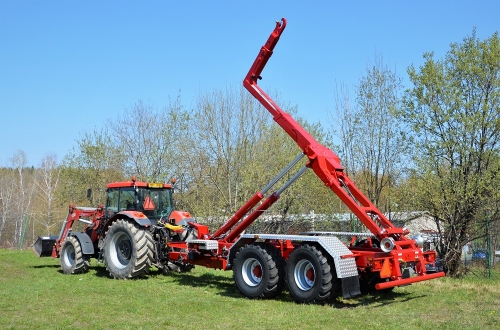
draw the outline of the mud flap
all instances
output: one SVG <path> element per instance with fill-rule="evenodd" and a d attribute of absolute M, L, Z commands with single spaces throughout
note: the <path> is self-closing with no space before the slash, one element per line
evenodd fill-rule
<path fill-rule="evenodd" d="M 342 293 L 344 298 L 351 298 L 356 297 L 361 295 L 360 289 L 359 278 L 358 276 L 351 276 L 349 277 L 341 278 L 342 286 Z"/>
<path fill-rule="evenodd" d="M 35 242 L 32 247 L 33 252 L 39 257 L 48 257 L 52 256 L 53 246 L 55 245 L 56 241 L 58 238 L 58 236 L 39 236 Z"/>

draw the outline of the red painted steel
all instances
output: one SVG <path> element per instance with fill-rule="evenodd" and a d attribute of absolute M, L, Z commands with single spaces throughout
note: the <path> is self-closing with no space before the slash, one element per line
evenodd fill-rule
<path fill-rule="evenodd" d="M 264 198 L 263 194 L 259 191 L 242 206 L 228 221 L 215 232 L 212 236 L 215 239 L 228 232 L 232 227 L 260 201 Z"/>
<path fill-rule="evenodd" d="M 437 272 L 439 273 L 428 274 L 420 276 L 412 277 L 393 281 L 378 283 L 374 286 L 377 290 L 381 290 L 398 286 L 406 285 L 422 281 L 434 279 L 446 276 L 444 272 Z"/>
<path fill-rule="evenodd" d="M 89 232 L 88 229 L 90 229 L 90 237 L 92 241 L 96 241 L 98 238 L 97 228 L 99 227 L 101 221 L 104 217 L 104 206 L 100 204 L 98 208 L 79 208 L 73 205 L 69 206 L 68 214 L 63 226 L 60 234 L 53 247 L 52 253 L 52 257 L 56 258 L 59 257 L 60 250 L 64 241 L 68 235 L 71 230 L 74 223 L 83 217 L 86 218 L 91 218 L 92 225 L 86 224 L 84 231 Z"/>
<path fill-rule="evenodd" d="M 222 240 L 225 242 L 231 242 L 235 240 L 241 233 L 244 230 L 258 218 L 266 210 L 275 202 L 279 199 L 279 195 L 274 193 L 270 196 L 250 214 L 235 228 Z"/>

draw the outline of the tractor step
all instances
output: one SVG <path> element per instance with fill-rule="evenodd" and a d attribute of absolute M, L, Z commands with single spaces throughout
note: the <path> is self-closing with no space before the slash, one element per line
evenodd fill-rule
<path fill-rule="evenodd" d="M 52 256 L 53 246 L 55 245 L 56 241 L 58 238 L 58 236 L 39 236 L 35 242 L 32 247 L 33 252 L 39 257 L 48 257 Z"/>

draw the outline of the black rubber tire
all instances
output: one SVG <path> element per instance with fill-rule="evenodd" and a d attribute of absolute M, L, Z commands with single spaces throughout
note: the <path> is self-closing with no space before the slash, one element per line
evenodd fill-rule
<path fill-rule="evenodd" d="M 68 236 L 61 246 L 60 255 L 60 262 L 61 268 L 64 274 L 75 274 L 84 273 L 88 271 L 90 266 L 90 256 L 83 254 L 82 250 L 81 245 L 77 238 L 72 236 Z"/>
<path fill-rule="evenodd" d="M 153 262 L 154 254 L 154 247 L 152 235 L 149 230 L 127 220 L 123 219 L 119 219 L 109 227 L 104 240 L 104 260 L 106 268 L 111 276 L 117 279 L 129 279 L 142 276 L 148 273 Z"/>
<path fill-rule="evenodd" d="M 283 262 L 280 261 L 281 255 L 273 251 L 274 248 L 269 246 L 250 245 L 246 245 L 238 251 L 235 257 L 233 267 L 233 276 L 237 289 L 246 297 L 251 299 L 266 298 L 272 298 L 279 294 L 283 288 L 284 284 L 284 279 Z"/>
<path fill-rule="evenodd" d="M 275 261 L 276 267 L 278 271 L 278 279 L 277 286 L 275 290 L 275 294 L 271 297 L 274 297 L 278 295 L 282 292 L 286 285 L 285 272 L 285 266 L 286 264 L 284 259 L 281 254 L 281 251 L 271 246 L 267 246 L 266 249 L 271 256 L 274 261 Z"/>
<path fill-rule="evenodd" d="M 330 297 L 332 288 L 332 279 L 335 277 L 331 274 L 333 269 L 327 257 L 323 255 L 323 252 L 312 245 L 304 244 L 293 251 L 290 255 L 286 265 L 286 280 L 290 294 L 294 300 L 299 303 L 324 303 L 328 301 Z"/>

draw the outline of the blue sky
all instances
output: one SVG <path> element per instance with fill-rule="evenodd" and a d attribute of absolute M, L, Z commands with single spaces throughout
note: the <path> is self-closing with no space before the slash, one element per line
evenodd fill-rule
<path fill-rule="evenodd" d="M 186 107 L 193 107 L 199 93 L 240 85 L 250 66 L 278 20 L 285 16 L 289 22 L 274 53 L 263 74 L 262 87 L 279 91 L 282 100 L 298 106 L 299 115 L 312 122 L 326 123 L 329 111 L 333 110 L 333 92 L 337 83 L 355 84 L 377 53 L 405 79 L 408 65 L 420 66 L 423 52 L 434 51 L 436 58 L 442 58 L 452 42 L 459 42 L 476 27 L 478 37 L 484 40 L 500 29 L 500 1 L 291 1 L 111 1 L 27 1 L 1 0 L 0 5 L 0 111 L 2 119 L 0 158 L 0 166 L 9 165 L 9 159 L 20 149 L 26 153 L 30 165 L 38 166 L 46 155 L 54 153 L 59 161 L 68 153 L 83 132 L 99 129 L 109 121 L 115 119 L 141 98 L 160 108 L 179 95 Z"/>

